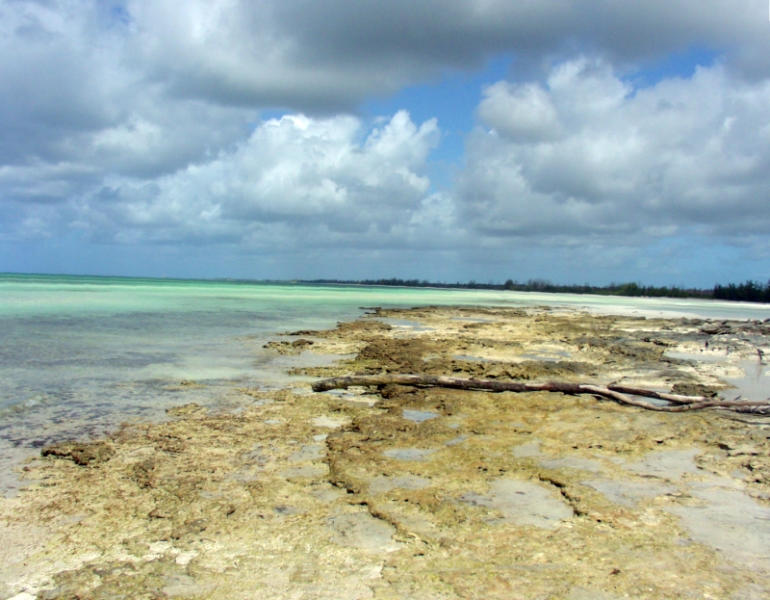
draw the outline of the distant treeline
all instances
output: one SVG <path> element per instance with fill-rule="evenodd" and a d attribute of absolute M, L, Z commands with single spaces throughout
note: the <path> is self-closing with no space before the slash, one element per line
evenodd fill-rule
<path fill-rule="evenodd" d="M 770 281 L 764 285 L 760 283 L 751 281 L 740 284 L 716 285 L 713 291 L 713 297 L 717 299 L 770 303 Z"/>
<path fill-rule="evenodd" d="M 319 279 L 303 282 L 313 284 L 343 284 L 388 286 L 504 290 L 607 295 L 717 299 L 756 302 L 770 302 L 770 281 L 766 284 L 750 281 L 740 284 L 717 285 L 712 289 L 685 288 L 674 286 L 646 286 L 635 283 L 613 283 L 607 286 L 581 285 L 562 285 L 539 279 L 531 279 L 524 283 L 509 279 L 504 283 L 480 283 L 475 281 L 450 283 L 413 279 L 387 278 L 385 279 L 350 280 Z"/>

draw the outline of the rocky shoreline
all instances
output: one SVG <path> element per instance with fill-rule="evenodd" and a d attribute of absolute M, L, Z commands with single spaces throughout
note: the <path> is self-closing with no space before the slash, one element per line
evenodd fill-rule
<path fill-rule="evenodd" d="M 619 383 L 679 393 L 727 397 L 768 388 L 764 357 L 770 350 L 770 323 L 593 315 L 570 310 L 435 307 L 374 311 L 363 318 L 328 331 L 293 332 L 269 345 L 277 354 L 311 353 L 340 355 L 333 365 L 297 369 L 298 382 L 281 391 L 239 390 L 247 402 L 241 411 L 217 414 L 190 403 L 172 410 L 168 423 L 127 425 L 107 440 L 51 447 L 24 468 L 31 485 L 16 497 L 0 499 L 0 597 L 16 600 L 206 598 L 564 598 L 570 600 L 632 598 L 770 598 L 770 417 L 713 411 L 665 415 L 586 397 L 540 392 L 517 394 L 391 386 L 312 393 L 311 378 L 357 374 L 416 373 L 524 381 Z"/>

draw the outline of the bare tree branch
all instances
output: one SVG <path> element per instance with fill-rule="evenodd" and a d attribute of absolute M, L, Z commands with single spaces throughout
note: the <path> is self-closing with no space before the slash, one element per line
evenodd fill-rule
<path fill-rule="evenodd" d="M 381 386 L 393 384 L 423 387 L 436 387 L 477 391 L 522 393 L 542 391 L 563 393 L 572 395 L 589 394 L 609 399 L 618 403 L 661 412 L 682 412 L 700 410 L 708 408 L 718 408 L 747 413 L 770 414 L 770 402 L 738 401 L 721 400 L 702 396 L 688 396 L 613 384 L 606 386 L 565 382 L 528 383 L 509 381 L 458 378 L 442 376 L 403 374 L 383 374 L 379 375 L 337 377 L 318 381 L 312 385 L 313 391 L 320 392 L 357 386 Z M 643 400 L 638 397 L 652 398 L 666 402 L 659 404 Z"/>

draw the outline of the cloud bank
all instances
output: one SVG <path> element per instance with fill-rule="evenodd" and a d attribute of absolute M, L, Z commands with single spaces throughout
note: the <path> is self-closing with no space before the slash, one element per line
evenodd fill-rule
<path fill-rule="evenodd" d="M 328 243 L 329 236 L 349 236 L 368 246 L 379 236 L 387 245 L 397 229 L 420 215 L 429 196 L 429 180 L 422 174 L 429 153 L 439 139 L 435 119 L 417 126 L 403 110 L 369 131 L 363 131 L 361 120 L 348 116 L 312 119 L 303 115 L 288 115 L 260 123 L 247 140 L 207 161 L 192 165 L 150 182 L 121 178 L 99 189 L 83 203 L 81 226 L 96 235 L 107 235 L 118 241 L 154 241 L 171 242 L 176 240 L 229 241 L 257 248 Z M 303 233 L 283 239 L 278 233 L 285 227 L 295 227 Z"/>
<path fill-rule="evenodd" d="M 764 275 L 770 268 L 770 118 L 770 31 L 764 2 L 695 1 L 630 3 L 613 1 L 471 2 L 284 1 L 255 3 L 235 0 L 98 2 L 86 0 L 4 0 L 0 6 L 0 242 L 11 257 L 0 270 L 45 269 L 45 249 L 65 239 L 84 262 L 72 270 L 107 269 L 103 264 L 89 267 L 87 256 L 97 248 L 124 258 L 131 247 L 144 257 L 152 247 L 207 248 L 211 255 L 229 256 L 231 272 L 200 271 L 180 274 L 286 277 L 437 276 L 448 279 L 548 276 L 561 280 L 618 278 L 699 283 Z M 490 58 L 509 56 L 511 69 L 477 85 L 474 127 L 465 133 L 463 153 L 452 157 L 448 177 L 435 177 L 437 158 L 454 123 L 411 117 L 408 91 L 412 85 L 436 85 L 433 101 L 451 106 L 456 99 L 441 95 L 441 81 L 484 70 Z M 383 115 L 367 115 L 362 105 L 400 91 L 407 102 Z M 20 249 L 35 248 L 39 263 L 19 263 Z M 709 248 L 707 261 L 693 259 L 694 248 Z M 271 267 L 251 267 L 254 256 L 270 261 Z"/>
<path fill-rule="evenodd" d="M 732 78 L 722 65 L 697 69 L 691 78 L 664 80 L 654 86 L 637 90 L 617 76 L 606 62 L 582 58 L 557 65 L 543 82 L 520 83 L 498 82 L 486 88 L 477 112 L 482 126 L 469 138 L 468 165 L 461 179 L 459 198 L 475 229 L 497 236 L 587 233 L 599 235 L 646 238 L 673 235 L 685 227 L 707 236 L 739 237 L 770 233 L 767 188 L 770 159 L 770 125 L 765 107 L 770 105 L 770 82 L 750 83 Z"/>

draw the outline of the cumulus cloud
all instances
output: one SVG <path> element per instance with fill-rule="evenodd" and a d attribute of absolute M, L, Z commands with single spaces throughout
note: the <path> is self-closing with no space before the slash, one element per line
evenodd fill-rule
<path fill-rule="evenodd" d="M 246 141 L 208 161 L 197 163 L 149 183 L 127 179 L 117 180 L 79 203 L 79 227 L 103 234 L 110 231 L 123 240 L 226 240 L 262 246 L 322 243 L 324 236 L 344 234 L 370 245 L 389 238 L 394 229 L 408 227 L 411 219 L 426 218 L 424 212 L 430 205 L 429 182 L 423 173 L 429 152 L 438 142 L 439 130 L 435 119 L 416 125 L 403 110 L 366 131 L 361 120 L 348 116 L 315 119 L 300 114 L 288 115 L 260 123 Z M 280 239 L 280 226 L 293 225 L 297 231 Z M 266 224 L 274 230 L 265 237 Z"/>
<path fill-rule="evenodd" d="M 765 78 L 770 70 L 770 38 L 767 34 L 766 9 L 757 0 L 738 10 L 728 0 L 691 0 L 675 3 L 653 0 L 642 5 L 610 1 L 472 2 L 438 0 L 389 2 L 333 0 L 322 3 L 304 0 L 253 2 L 242 0 L 190 0 L 182 6 L 170 0 L 128 0 L 124 3 L 87 0 L 16 1 L 0 3 L 0 128 L 0 164 L 80 162 L 113 174 L 147 176 L 169 173 L 245 139 L 262 109 L 277 109 L 314 115 L 350 113 L 366 99 L 437 77 L 448 69 L 469 69 L 498 52 L 514 52 L 517 71 L 568 57 L 578 48 L 588 49 L 634 71 L 640 64 L 698 44 L 724 53 L 744 75 Z M 549 110 L 533 87 L 519 101 L 520 110 L 547 111 L 528 127 L 551 127 Z M 491 95 L 485 109 L 493 110 Z"/>
<path fill-rule="evenodd" d="M 770 82 L 750 83 L 731 75 L 722 64 L 698 69 L 691 78 L 675 78 L 638 90 L 622 80 L 607 62 L 583 57 L 557 65 L 543 82 L 517 83 L 499 82 L 487 88 L 478 110 L 481 127 L 472 134 L 468 148 L 468 165 L 460 180 L 459 197 L 463 213 L 477 231 L 494 236 L 572 236 L 578 233 L 609 237 L 626 243 L 688 231 L 714 236 L 753 233 L 770 234 L 767 191 L 770 150 L 770 127 L 764 107 L 770 105 Z"/>
<path fill-rule="evenodd" d="M 763 206 L 767 190 L 770 53 L 766 7 L 761 1 L 702 0 L 630 2 L 610 0 L 543 0 L 536 2 L 437 0 L 328 0 L 188 0 L 182 4 L 168 0 L 0 0 L 0 240 L 47 239 L 68 234 L 124 244 L 160 242 L 236 244 L 250 249 L 288 249 L 292 239 L 327 248 L 459 249 L 493 262 L 517 235 L 557 240 L 566 247 L 587 235 L 595 261 L 610 238 L 630 244 L 644 236 L 660 240 L 684 231 L 723 236 L 735 243 L 747 232 L 761 236 L 770 228 Z M 442 142 L 437 122 L 416 123 L 403 111 L 372 125 L 357 113 L 364 102 L 461 71 L 469 72 L 502 52 L 514 59 L 508 77 L 483 89 L 477 112 L 479 126 L 466 141 L 466 156 L 457 159 L 457 178 L 443 189 L 430 180 L 432 153 Z M 653 71 L 672 54 L 694 49 L 719 59 L 687 78 L 654 76 L 640 88 L 639 73 Z"/>
<path fill-rule="evenodd" d="M 524 140 L 544 140 L 558 136 L 560 128 L 556 111 L 547 93 L 538 84 L 514 85 L 502 81 L 489 86 L 484 92 L 484 99 L 478 109 L 479 115 L 483 121 L 508 136 Z"/>

